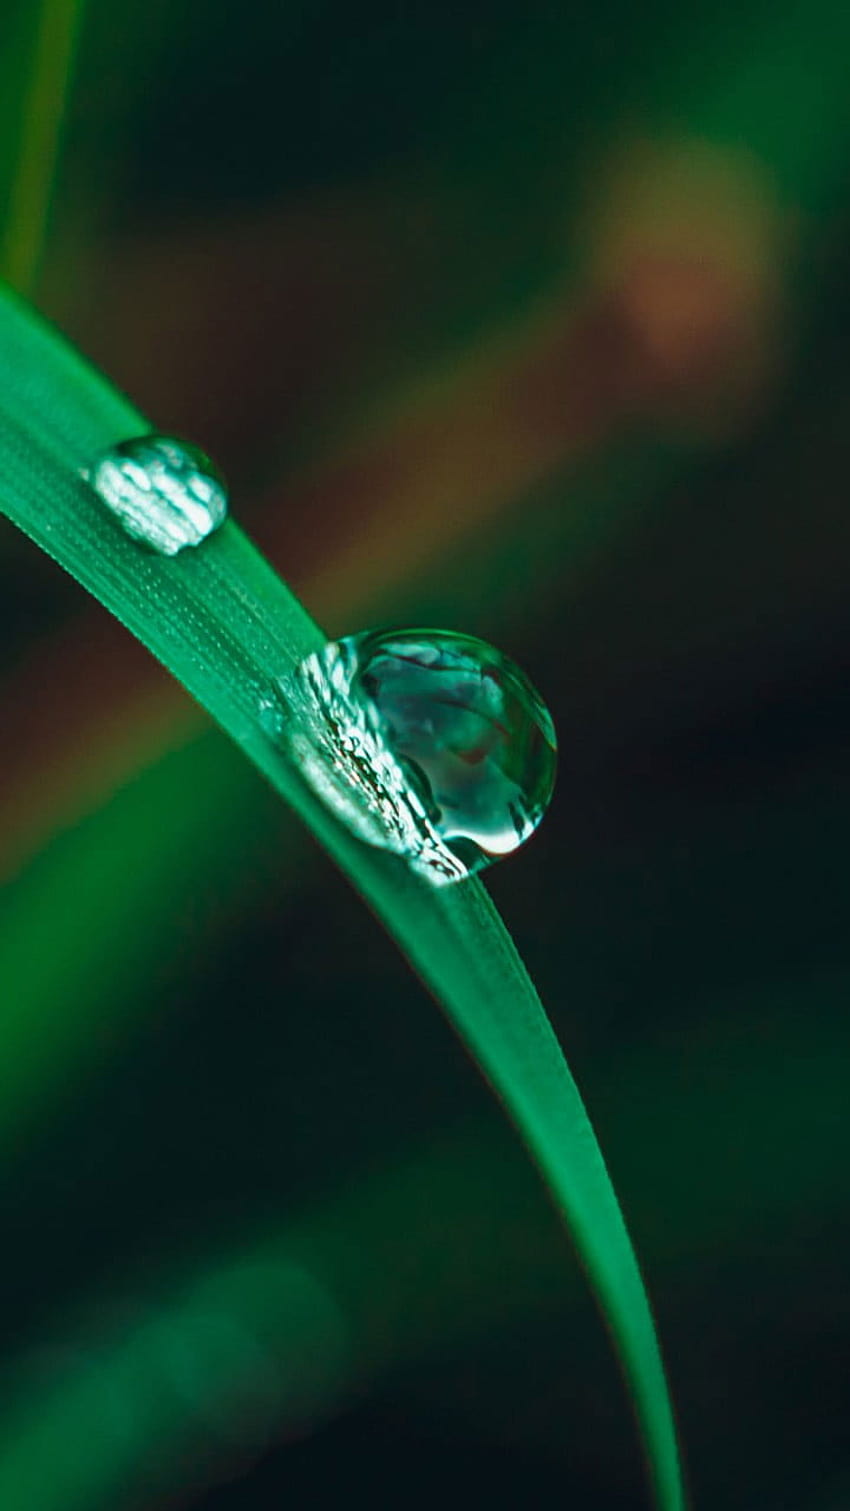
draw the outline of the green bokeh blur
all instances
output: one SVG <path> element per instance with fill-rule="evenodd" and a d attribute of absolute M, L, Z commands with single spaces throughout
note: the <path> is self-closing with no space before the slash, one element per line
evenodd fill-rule
<path fill-rule="evenodd" d="M 233 481 L 236 511 L 335 634 L 387 618 L 483 634 L 519 659 L 547 697 L 561 736 L 561 780 L 550 815 L 529 848 L 492 873 L 492 887 L 581 1084 L 636 1242 L 660 1324 L 696 1507 L 828 1511 L 850 1504 L 846 1009 L 850 978 L 843 834 L 850 836 L 848 775 L 850 294 L 850 13 L 844 3 L 585 6 L 534 3 L 246 5 L 89 0 L 36 302 L 167 431 L 188 434 L 216 455 Z M 183 1504 L 207 1511 L 343 1504 L 629 1507 L 646 1505 L 634 1436 L 605 1337 L 542 1189 L 476 1072 L 375 923 L 218 735 L 141 743 L 97 786 L 87 754 L 140 728 L 111 664 L 141 679 L 115 628 L 9 530 L 2 534 L 10 792 L 26 766 L 42 774 L 46 820 L 30 794 L 32 845 L 8 893 L 6 1051 L 14 1070 L 0 1115 L 0 1175 L 9 1225 L 4 1257 L 0 1480 L 12 1511 Z M 364 535 L 379 566 L 344 602 L 314 583 Z M 386 466 L 327 506 L 320 479 L 372 447 Z M 35 8 L 18 0 L 2 65 L 10 81 L 23 71 Z M 85 692 L 89 673 L 115 704 L 107 737 Z M 386 492 L 386 552 L 369 516 L 371 485 Z M 0 131 L 13 141 L 12 88 L 4 92 Z"/>

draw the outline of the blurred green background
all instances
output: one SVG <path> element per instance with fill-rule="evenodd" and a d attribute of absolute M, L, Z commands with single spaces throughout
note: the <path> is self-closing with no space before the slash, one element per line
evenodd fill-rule
<path fill-rule="evenodd" d="M 641 1257 L 665 1348 L 696 1507 L 838 1511 L 850 1507 L 847 928 L 850 395 L 850 12 L 843 3 L 563 4 L 243 4 L 87 0 L 35 302 L 163 428 L 203 444 L 231 477 L 234 511 L 332 634 L 386 620 L 444 624 L 488 637 L 523 663 L 551 704 L 562 742 L 560 785 L 542 832 L 490 882 L 583 1089 Z M 477 1073 L 376 924 L 237 755 L 106 615 L 21 537 L 3 530 L 3 869 L 8 880 L 0 929 L 0 1177 L 5 1215 L 0 1386 L 0 1502 L 11 1511 L 180 1506 L 206 1511 L 342 1504 L 645 1507 L 635 1436 L 603 1331 L 543 1190 Z M 39 10 L 19 0 L 4 15 L 0 165 L 11 183 Z"/>

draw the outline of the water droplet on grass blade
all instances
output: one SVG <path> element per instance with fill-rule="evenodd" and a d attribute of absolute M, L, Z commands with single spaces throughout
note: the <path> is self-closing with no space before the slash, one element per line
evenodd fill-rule
<path fill-rule="evenodd" d="M 155 434 L 128 439 L 102 452 L 85 474 L 89 483 L 129 535 L 164 555 L 174 555 L 185 547 L 197 545 L 222 523 L 227 513 L 227 491 L 223 478 L 206 454 L 191 443 Z"/>
<path fill-rule="evenodd" d="M 556 767 L 556 738 L 549 711 L 527 678 L 511 660 L 482 640 L 450 631 L 370 631 L 330 643 L 301 663 L 300 678 L 305 698 L 305 719 L 290 736 L 290 745 L 306 780 L 359 838 L 404 856 L 420 871 L 438 884 L 458 880 L 517 849 L 536 829 L 551 799 Z"/>

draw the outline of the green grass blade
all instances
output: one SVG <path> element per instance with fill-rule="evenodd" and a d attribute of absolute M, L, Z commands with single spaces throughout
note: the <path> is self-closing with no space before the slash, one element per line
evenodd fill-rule
<path fill-rule="evenodd" d="M 260 711 L 278 681 L 296 719 L 302 696 L 294 673 L 302 658 L 324 642 L 319 628 L 234 523 L 229 522 L 201 549 L 174 559 L 155 557 L 130 541 L 104 510 L 78 475 L 100 447 L 151 427 L 52 332 L 13 297 L 0 298 L 0 503 L 7 514 L 123 622 L 211 714 L 295 809 L 382 920 L 448 1015 L 505 1105 L 549 1183 L 612 1331 L 637 1410 L 659 1508 L 678 1511 L 684 1502 L 671 1409 L 649 1305 L 619 1207 L 583 1104 L 532 984 L 484 887 L 475 880 L 436 890 L 397 858 L 359 844 L 324 808 L 265 732 Z"/>
<path fill-rule="evenodd" d="M 33 45 L 31 66 L 20 126 L 16 160 L 9 186 L 0 273 L 13 287 L 25 293 L 34 287 L 44 242 L 65 107 L 84 0 L 42 0 Z"/>

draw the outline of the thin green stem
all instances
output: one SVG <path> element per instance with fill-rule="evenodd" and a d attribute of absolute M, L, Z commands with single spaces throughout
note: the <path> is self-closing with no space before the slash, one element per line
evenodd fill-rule
<path fill-rule="evenodd" d="M 31 292 L 36 280 L 45 242 L 51 196 L 55 178 L 63 122 L 84 0 L 42 0 L 33 44 L 31 73 L 21 118 L 19 148 L 10 183 L 0 271 L 8 283 L 20 292 Z"/>
<path fill-rule="evenodd" d="M 134 632 L 229 734 L 303 820 L 371 906 L 443 1009 L 504 1105 L 538 1165 L 566 1222 L 617 1347 L 643 1436 L 657 1511 L 684 1511 L 685 1501 L 673 1415 L 649 1302 L 615 1192 L 581 1097 L 536 991 L 487 892 L 475 878 L 437 889 L 395 855 L 360 843 L 305 783 L 287 740 L 269 732 L 269 709 L 277 711 L 292 732 L 307 714 L 299 668 L 305 657 L 325 643 L 323 632 L 234 522 L 226 522 L 203 549 L 172 560 L 144 551 L 121 530 L 79 475 L 104 446 L 151 426 L 19 301 L 0 295 L 0 508 Z M 9 1010 L 25 1025 L 33 1015 L 24 990 Z M 52 943 L 51 956 L 67 965 L 69 954 Z"/>

